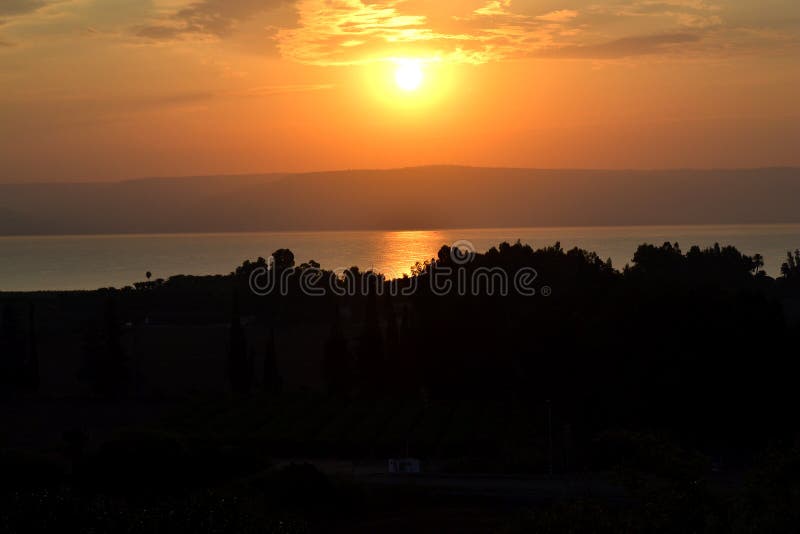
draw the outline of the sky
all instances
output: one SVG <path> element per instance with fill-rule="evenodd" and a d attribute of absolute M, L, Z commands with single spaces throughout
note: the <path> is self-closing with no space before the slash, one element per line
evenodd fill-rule
<path fill-rule="evenodd" d="M 728 168 L 800 165 L 800 3 L 796 0 L 397 0 L 378 2 L 343 0 L 0 0 L 0 182 L 115 180 L 147 176 L 197 175 L 397 167 L 433 164 L 551 168 Z M 398 68 L 410 64 L 423 78 L 416 90 L 404 90 L 396 81 Z"/>

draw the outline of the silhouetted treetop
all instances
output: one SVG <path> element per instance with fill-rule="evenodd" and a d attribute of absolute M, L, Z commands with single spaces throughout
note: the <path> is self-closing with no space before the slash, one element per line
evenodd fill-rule
<path fill-rule="evenodd" d="M 722 247 L 718 244 L 704 249 L 693 245 L 685 255 L 677 243 L 666 243 L 659 247 L 648 244 L 641 245 L 634 254 L 632 266 L 626 270 L 626 275 L 639 281 L 660 282 L 679 282 L 689 284 L 712 284 L 730 288 L 745 287 L 751 284 L 755 276 L 763 276 L 763 258 L 759 255 L 751 256 L 745 255 L 732 246 Z"/>
<path fill-rule="evenodd" d="M 797 249 L 793 252 L 787 252 L 787 260 L 781 265 L 781 273 L 784 278 L 791 281 L 795 281 L 800 280 L 800 249 Z"/>

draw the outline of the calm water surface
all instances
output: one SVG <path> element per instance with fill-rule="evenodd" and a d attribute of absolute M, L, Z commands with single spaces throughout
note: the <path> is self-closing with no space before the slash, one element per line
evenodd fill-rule
<path fill-rule="evenodd" d="M 595 251 L 619 268 L 629 263 L 638 245 L 644 243 L 678 242 L 685 251 L 692 245 L 711 246 L 716 242 L 734 245 L 746 254 L 760 253 L 765 257 L 767 271 L 773 276 L 778 274 L 787 250 L 800 248 L 800 225 L 749 225 L 737 226 L 591 227 L 339 232 L 325 232 L 96 236 L 0 237 L 0 291 L 71 289 L 93 289 L 101 287 L 121 287 L 143 279 L 146 271 L 152 271 L 154 278 L 165 278 L 177 274 L 227 274 L 246 259 L 267 257 L 277 248 L 290 248 L 294 253 L 298 263 L 314 259 L 327 269 L 338 269 L 356 265 L 363 269 L 374 269 L 393 277 L 408 273 L 415 262 L 433 258 L 441 246 L 461 240 L 470 240 L 480 252 L 505 241 L 514 242 L 518 239 L 537 248 L 560 241 L 565 248 L 576 246 Z"/>

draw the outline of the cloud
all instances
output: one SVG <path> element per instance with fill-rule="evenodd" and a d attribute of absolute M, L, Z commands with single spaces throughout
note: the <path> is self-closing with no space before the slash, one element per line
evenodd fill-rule
<path fill-rule="evenodd" d="M 670 23 L 679 27 L 700 28 L 706 28 L 723 24 L 723 19 L 719 14 L 723 9 L 718 5 L 709 3 L 702 0 L 634 0 L 629 2 L 615 3 L 602 3 L 591 6 L 590 11 L 595 14 L 609 14 L 618 19 L 630 18 L 634 19 L 660 21 L 664 24 Z"/>
<path fill-rule="evenodd" d="M 324 65 L 347 64 L 369 62 L 375 59 L 375 54 L 382 54 L 376 47 L 391 48 L 412 47 L 420 43 L 429 43 L 441 37 L 426 27 L 427 18 L 423 15 L 408 15 L 400 13 L 394 5 L 400 2 L 386 2 L 379 4 L 366 4 L 359 0 L 302 0 L 297 3 L 299 23 L 297 28 L 280 29 L 275 37 L 282 55 L 301 62 Z"/>
<path fill-rule="evenodd" d="M 677 46 L 689 43 L 697 43 L 702 39 L 702 35 L 689 33 L 667 34 L 627 37 L 603 43 L 591 45 L 579 45 L 557 48 L 539 53 L 539 57 L 556 58 L 599 59 L 613 59 L 645 55 L 664 54 L 675 51 Z"/>
<path fill-rule="evenodd" d="M 262 12 L 277 8 L 291 0 L 198 0 L 172 14 L 150 24 L 136 27 L 135 31 L 138 36 L 154 40 L 169 40 L 191 36 L 205 38 L 223 38 L 232 34 L 238 24 Z"/>
<path fill-rule="evenodd" d="M 48 4 L 43 0 L 0 0 L 0 17 L 16 17 L 34 12 Z M 0 48 L 7 48 L 15 46 L 15 43 L 5 40 L 0 35 Z M 5 24 L 6 20 L 0 20 L 0 26 Z"/>
<path fill-rule="evenodd" d="M 46 2 L 42 0 L 2 0 L 0 3 L 0 16 L 14 16 L 29 13 L 37 10 L 46 5 Z"/>
<path fill-rule="evenodd" d="M 505 16 L 509 14 L 508 8 L 511 6 L 511 0 L 490 0 L 483 6 L 474 10 L 474 14 L 482 16 Z"/>
<path fill-rule="evenodd" d="M 293 93 L 310 92 L 329 90 L 334 89 L 336 85 L 330 84 L 297 84 L 293 85 L 274 85 L 254 87 L 243 91 L 239 91 L 231 94 L 238 96 L 243 96 L 260 97 L 274 95 Z"/>
<path fill-rule="evenodd" d="M 575 18 L 579 15 L 579 12 L 575 10 L 565 9 L 553 11 L 542 15 L 534 17 L 538 20 L 553 22 L 565 22 Z"/>
<path fill-rule="evenodd" d="M 369 63 L 408 55 L 435 60 L 478 64 L 521 56 L 540 46 L 546 46 L 553 41 L 555 34 L 574 34 L 578 30 L 566 28 L 566 22 L 577 16 L 577 12 L 559 12 L 558 21 L 538 18 L 513 11 L 511 0 L 490 0 L 475 8 L 467 8 L 469 3 L 462 4 L 460 8 L 449 5 L 450 17 L 437 19 L 433 9 L 426 10 L 399 0 L 370 3 L 359 0 L 301 0 L 296 3 L 299 19 L 298 27 L 279 30 L 275 37 L 282 56 L 301 62 L 320 65 L 343 65 Z"/>
<path fill-rule="evenodd" d="M 716 3 L 728 0 L 643 0 L 577 1 L 560 9 L 556 2 L 543 9 L 540 2 L 532 0 L 472 0 L 459 2 L 435 3 L 424 0 L 194 0 L 186 6 L 135 29 L 137 36 L 155 41 L 182 39 L 223 39 L 245 30 L 247 22 L 270 10 L 272 39 L 259 42 L 273 43 L 283 57 L 301 63 L 326 66 L 363 64 L 405 57 L 416 57 L 433 61 L 475 64 L 524 58 L 622 58 L 650 55 L 712 54 L 758 47 L 751 37 L 745 43 L 725 20 L 725 10 Z M 280 24 L 277 7 L 291 8 L 296 14 L 295 23 Z"/>
<path fill-rule="evenodd" d="M 717 7 L 700 0 L 636 0 L 620 3 L 592 4 L 583 9 L 558 9 L 538 13 L 534 1 L 486 0 L 480 3 L 463 1 L 460 8 L 449 4 L 450 17 L 437 17 L 436 8 L 427 8 L 420 2 L 393 0 L 378 2 L 366 0 L 300 0 L 296 3 L 299 19 L 298 27 L 279 30 L 275 37 L 282 56 L 301 62 L 319 65 L 343 65 L 369 63 L 395 57 L 411 56 L 452 62 L 477 64 L 530 57 L 625 57 L 669 53 L 702 40 L 705 34 L 699 30 L 721 23 Z M 652 17 L 655 23 L 633 35 L 625 35 L 620 22 L 632 17 Z M 613 28 L 616 38 L 603 29 L 604 24 Z M 638 24 L 628 24 L 629 31 L 638 28 Z"/>

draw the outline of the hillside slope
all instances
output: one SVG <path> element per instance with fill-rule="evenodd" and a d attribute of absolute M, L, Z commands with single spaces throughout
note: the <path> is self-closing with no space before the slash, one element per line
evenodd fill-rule
<path fill-rule="evenodd" d="M 58 234 L 261 231 L 276 230 L 412 229 L 427 228 L 675 224 L 772 223 L 800 222 L 796 201 L 800 196 L 800 169 L 786 168 L 712 171 L 681 170 L 651 171 L 546 170 L 454 167 L 423 167 L 406 169 L 184 178 L 157 178 L 108 183 L 40 184 L 0 184 L 0 212 L 14 213 L 13 218 L 0 217 L 0 234 Z"/>

